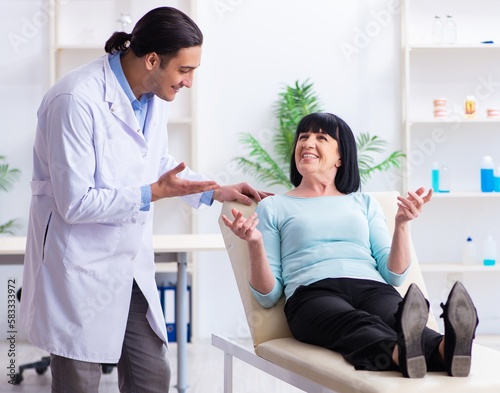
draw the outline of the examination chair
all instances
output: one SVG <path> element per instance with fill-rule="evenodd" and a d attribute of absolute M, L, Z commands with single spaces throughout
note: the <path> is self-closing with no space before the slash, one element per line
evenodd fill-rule
<path fill-rule="evenodd" d="M 232 372 L 233 358 L 237 358 L 306 392 L 319 393 L 335 392 L 340 393 L 418 393 L 426 392 L 441 393 L 500 393 L 500 352 L 477 344 L 473 344 L 471 373 L 466 378 L 450 377 L 444 372 L 428 372 L 424 378 L 418 379 L 404 378 L 400 372 L 392 371 L 383 372 L 365 371 L 357 371 L 337 353 L 324 348 L 303 343 L 294 339 L 288 328 L 283 310 L 284 298 L 276 305 L 269 309 L 263 308 L 254 298 L 249 289 L 248 274 L 249 258 L 246 243 L 235 236 L 219 218 L 219 223 L 233 270 L 249 327 L 254 348 L 248 348 L 229 338 L 216 334 L 212 335 L 212 344 L 224 352 L 224 393 L 231 393 L 233 378 Z M 393 232 L 394 218 L 397 208 L 397 192 L 376 192 L 371 193 L 380 203 L 387 218 L 389 230 Z M 403 286 L 397 288 L 403 296 L 411 282 L 416 283 L 427 298 L 427 292 L 412 243 L 412 262 L 408 278 Z M 254 210 L 257 205 L 247 206 L 233 202 L 224 202 L 221 214 L 231 217 L 231 208 L 238 208 L 247 218 Z M 437 330 L 436 322 L 431 312 L 427 326 Z"/>

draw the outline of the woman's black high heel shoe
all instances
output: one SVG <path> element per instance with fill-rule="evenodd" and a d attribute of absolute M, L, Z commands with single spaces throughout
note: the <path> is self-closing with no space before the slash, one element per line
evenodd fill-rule
<path fill-rule="evenodd" d="M 411 284 L 403 300 L 400 304 L 396 317 L 396 330 L 398 334 L 397 339 L 399 364 L 402 374 L 408 378 L 423 378 L 427 372 L 427 367 L 422 346 L 422 333 L 427 323 L 429 310 L 429 304 L 420 290 L 415 284 Z"/>
<path fill-rule="evenodd" d="M 440 315 L 444 320 L 445 331 L 444 346 L 444 359 L 446 368 L 448 375 L 458 377 L 466 377 L 470 374 L 472 343 L 475 336 L 475 331 L 479 321 L 476 308 L 475 308 L 471 298 L 461 282 L 456 282 L 452 288 L 446 304 L 440 304 L 444 312 Z"/>

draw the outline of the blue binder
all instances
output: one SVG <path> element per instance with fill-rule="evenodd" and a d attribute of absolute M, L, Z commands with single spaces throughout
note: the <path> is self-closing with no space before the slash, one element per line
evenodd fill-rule
<path fill-rule="evenodd" d="M 176 333 L 176 298 L 177 294 L 175 285 L 169 284 L 171 285 L 162 285 L 158 286 L 160 301 L 164 315 L 166 325 L 168 340 L 170 342 L 177 342 Z M 188 296 L 188 312 L 187 335 L 188 342 L 191 342 L 191 287 L 187 286 Z"/>

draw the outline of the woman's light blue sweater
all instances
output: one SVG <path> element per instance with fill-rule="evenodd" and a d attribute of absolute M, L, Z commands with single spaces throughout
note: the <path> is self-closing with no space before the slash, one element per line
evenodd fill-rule
<path fill-rule="evenodd" d="M 397 286 L 402 284 L 408 270 L 402 274 L 396 274 L 388 270 L 387 261 L 391 244 L 391 237 L 388 231 L 385 217 L 379 204 L 373 197 L 362 193 L 354 193 L 343 196 L 334 196 L 303 198 L 281 195 L 267 197 L 258 204 L 257 210 L 259 221 L 258 228 L 262 233 L 267 256 L 275 279 L 274 287 L 270 293 L 262 294 L 252 288 L 252 292 L 261 305 L 268 308 L 276 303 L 284 292 L 287 300 L 300 285 L 308 285 L 326 278 L 334 278 L 345 277 L 375 280 Z"/>

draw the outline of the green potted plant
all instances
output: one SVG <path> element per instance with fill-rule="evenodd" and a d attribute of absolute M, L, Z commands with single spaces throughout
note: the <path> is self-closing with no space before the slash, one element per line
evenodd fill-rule
<path fill-rule="evenodd" d="M 0 190 L 7 192 L 13 185 L 18 179 L 20 174 L 20 169 L 10 168 L 7 162 L 5 157 L 0 155 Z M 0 234 L 9 234 L 14 235 L 16 230 L 20 228 L 20 222 L 16 219 L 12 219 L 3 224 L 0 224 Z"/>
<path fill-rule="evenodd" d="M 257 138 L 250 133 L 242 133 L 240 141 L 248 150 L 248 157 L 238 157 L 234 159 L 237 165 L 243 172 L 252 176 L 267 186 L 281 185 L 288 189 L 293 188 L 289 178 L 289 163 L 291 156 L 295 131 L 300 119 L 308 114 L 322 110 L 318 97 L 313 89 L 313 83 L 296 81 L 294 85 L 286 86 L 280 94 L 274 110 L 279 124 L 272 137 L 272 145 L 273 151 L 266 150 Z M 376 135 L 372 136 L 368 133 L 361 133 L 356 136 L 356 141 L 358 152 L 358 160 L 362 183 L 366 182 L 376 171 L 385 171 L 393 167 L 399 168 L 401 159 L 406 156 L 399 150 L 394 151 L 381 161 L 376 163 L 373 153 L 383 153 L 387 142 Z"/>

